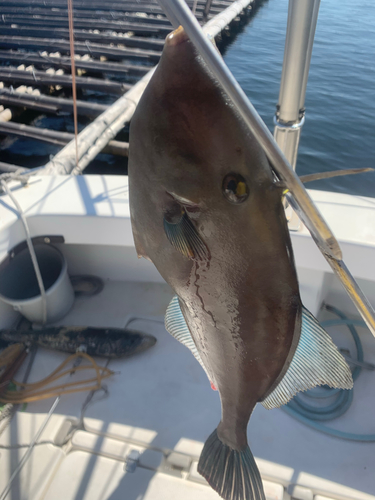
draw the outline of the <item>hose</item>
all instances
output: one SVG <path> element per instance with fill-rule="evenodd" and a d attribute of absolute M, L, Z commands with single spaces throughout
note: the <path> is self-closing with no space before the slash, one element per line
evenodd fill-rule
<path fill-rule="evenodd" d="M 364 442 L 375 442 L 375 434 L 361 434 L 345 432 L 328 427 L 319 422 L 332 420 L 341 416 L 350 408 L 353 400 L 354 389 L 348 390 L 330 388 L 327 386 L 323 386 L 305 392 L 303 396 L 297 395 L 288 403 L 282 408 L 285 412 L 306 425 L 320 432 L 343 439 Z M 329 320 L 321 323 L 323 327 L 342 325 L 346 325 L 351 333 L 356 346 L 357 356 L 357 360 L 360 364 L 364 364 L 364 359 L 363 348 L 355 326 L 367 326 L 362 320 L 352 320 L 347 318 L 345 314 L 333 306 L 325 305 L 326 309 L 336 315 L 339 319 Z M 307 402 L 306 399 L 321 399 L 335 397 L 337 398 L 331 403 L 323 407 L 318 407 Z M 352 370 L 353 382 L 357 379 L 362 370 L 362 366 L 357 366 Z"/>

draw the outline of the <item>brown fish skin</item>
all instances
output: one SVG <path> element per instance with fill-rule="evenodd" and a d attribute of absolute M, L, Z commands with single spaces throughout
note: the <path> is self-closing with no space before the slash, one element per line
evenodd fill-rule
<path fill-rule="evenodd" d="M 273 175 L 265 154 L 235 112 L 232 106 L 202 63 L 182 30 L 177 31 L 168 36 L 159 65 L 138 106 L 130 127 L 129 182 L 130 205 L 134 238 L 138 254 L 152 261 L 162 276 L 176 292 L 187 324 L 212 381 L 219 391 L 222 405 L 222 418 L 217 430 L 219 439 L 233 450 L 241 451 L 247 447 L 246 429 L 252 411 L 256 403 L 266 397 L 284 374 L 294 353 L 301 329 L 301 302 L 289 234 L 281 201 L 281 189 L 275 185 Z M 189 258 L 172 246 L 163 228 L 163 218 L 176 215 L 181 208 L 185 209 L 197 232 L 209 250 L 209 258 L 205 261 Z M 250 195 L 242 203 L 232 204 L 223 194 L 223 180 L 229 174 L 240 174 L 245 180 Z"/>

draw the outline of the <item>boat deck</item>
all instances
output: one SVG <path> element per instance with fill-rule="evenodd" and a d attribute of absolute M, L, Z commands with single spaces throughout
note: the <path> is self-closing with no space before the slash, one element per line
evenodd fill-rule
<path fill-rule="evenodd" d="M 217 425 L 220 417 L 220 403 L 218 393 L 212 390 L 204 372 L 188 350 L 169 335 L 164 328 L 163 315 L 173 292 L 166 284 L 107 281 L 100 295 L 77 298 L 72 310 L 60 324 L 123 327 L 132 318 L 138 318 L 131 323 L 131 328 L 155 335 L 157 344 L 148 351 L 129 359 L 111 361 L 109 367 L 116 373 L 105 382 L 106 391 L 98 391 L 88 398 L 88 392 L 63 396 L 39 440 L 46 443 L 35 447 L 19 476 L 15 478 L 8 498 L 15 500 L 137 500 L 214 499 L 219 497 L 196 472 L 196 464 L 204 441 Z M 286 414 L 280 409 L 268 411 L 258 404 L 250 421 L 248 432 L 249 441 L 264 480 L 267 500 L 284 500 L 291 497 L 284 490 L 291 484 L 300 484 L 310 489 L 313 500 L 331 499 L 375 500 L 375 477 L 373 470 L 375 459 L 375 444 L 344 441 L 309 429 Z M 331 423 L 333 427 L 351 432 L 366 433 L 374 432 L 375 385 L 373 372 L 363 370 L 355 386 L 353 405 L 345 415 Z M 25 411 L 18 411 L 0 438 L 0 445 L 30 444 L 54 401 L 50 399 L 26 405 Z M 65 354 L 38 349 L 28 381 L 35 381 L 47 375 L 65 358 Z M 0 450 L 0 482 L 2 490 L 28 448 Z M 359 328 L 367 362 L 375 362 L 375 348 L 372 335 Z M 340 327 L 333 335 L 338 346 L 353 348 L 350 334 Z M 124 470 L 124 465 L 131 469 L 136 450 L 140 455 L 134 472 Z M 19 371 L 17 379 L 23 378 Z"/>

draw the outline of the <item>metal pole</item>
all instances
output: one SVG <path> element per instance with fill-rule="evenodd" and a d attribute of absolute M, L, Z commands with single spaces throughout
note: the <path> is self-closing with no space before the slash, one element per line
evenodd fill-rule
<path fill-rule="evenodd" d="M 268 129 L 254 108 L 212 44 L 207 38 L 192 13 L 183 0 L 158 0 L 160 4 L 175 27 L 182 25 L 185 31 L 198 50 L 202 58 L 232 101 L 238 112 L 265 152 L 276 172 L 285 182 L 292 195 L 290 198 L 292 205 L 297 211 L 323 254 L 330 264 L 335 260 L 335 271 L 373 334 L 375 337 L 375 312 L 362 293 L 354 279 L 347 270 L 342 260 L 342 253 L 337 241 L 286 158 L 275 141 Z"/>
<path fill-rule="evenodd" d="M 312 50 L 319 8 L 320 0 L 289 0 L 289 8 L 283 65 L 279 97 L 275 119 L 274 138 L 291 165 L 295 170 L 301 130 L 304 123 L 304 103 Z"/>
<path fill-rule="evenodd" d="M 304 113 L 304 99 L 310 63 L 313 42 L 315 31 L 320 0 L 289 0 L 289 7 L 287 28 L 284 57 L 281 81 L 277 116 L 279 121 L 284 124 L 295 123 L 301 119 Z"/>
<path fill-rule="evenodd" d="M 319 9 L 320 0 L 289 0 L 288 17 L 283 64 L 280 87 L 279 101 L 274 119 L 274 139 L 295 171 L 301 131 L 305 118 L 304 103 L 313 45 Z M 300 224 L 299 219 L 291 209 L 287 208 L 286 212 L 288 220 L 289 229 L 298 231 Z"/>
<path fill-rule="evenodd" d="M 320 0 L 315 0 L 312 14 L 311 18 L 310 31 L 308 45 L 306 53 L 306 61 L 304 74 L 302 84 L 302 89 L 300 98 L 299 109 L 305 108 L 304 107 L 306 90 L 311 58 L 312 51 L 318 17 L 319 10 L 320 6 Z"/>

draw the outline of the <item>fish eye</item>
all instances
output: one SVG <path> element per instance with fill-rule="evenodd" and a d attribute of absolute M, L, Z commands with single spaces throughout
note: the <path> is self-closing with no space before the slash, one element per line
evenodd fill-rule
<path fill-rule="evenodd" d="M 222 189 L 223 193 L 227 200 L 233 203 L 238 204 L 243 202 L 247 199 L 249 192 L 248 187 L 244 178 L 239 174 L 229 174 L 223 179 Z"/>

